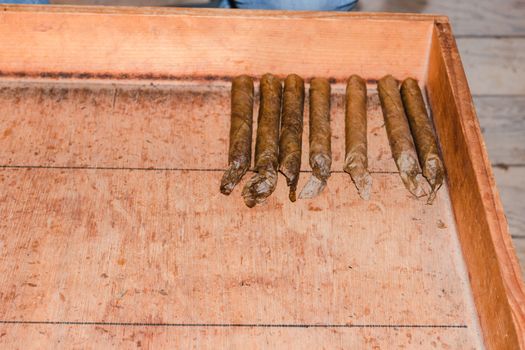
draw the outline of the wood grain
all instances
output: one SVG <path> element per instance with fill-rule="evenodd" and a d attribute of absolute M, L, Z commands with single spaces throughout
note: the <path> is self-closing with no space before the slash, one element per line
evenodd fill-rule
<path fill-rule="evenodd" d="M 510 35 L 521 36 L 525 35 L 525 5 L 523 0 L 505 0 L 501 1 L 485 0 L 479 0 L 474 2 L 468 1 L 444 0 L 420 0 L 416 1 L 408 0 L 363 0 L 359 2 L 357 11 L 377 12 L 432 13 L 441 14 L 449 16 L 453 27 L 454 34 L 463 36 L 468 35 L 472 36 L 495 35 Z"/>
<path fill-rule="evenodd" d="M 229 98 L 230 90 L 228 82 L 205 83 L 195 84 L 184 83 L 156 86 L 146 85 L 115 88 L 111 85 L 101 85 L 97 88 L 86 88 L 86 84 L 14 84 L 0 83 L 0 165 L 18 166 L 99 167 L 202 169 L 221 169 L 226 168 L 230 114 Z M 391 155 L 376 90 L 370 90 L 368 104 L 369 166 L 372 171 L 398 171 Z M 333 171 L 342 171 L 344 159 L 344 85 L 334 86 L 331 107 Z M 309 170 L 308 153 L 308 139 L 305 135 L 303 139 L 302 170 Z M 304 130 L 308 130 L 308 108 L 305 108 L 305 125 Z M 255 97 L 255 114 L 258 109 L 258 97 Z"/>
<path fill-rule="evenodd" d="M 121 348 L 159 349 L 164 348 L 201 349 L 245 349 L 248 343 L 250 349 L 280 349 L 301 350 L 307 348 L 326 348 L 329 343 L 333 349 L 380 349 L 401 348 L 410 350 L 431 349 L 435 348 L 471 350 L 481 349 L 481 346 L 469 344 L 468 339 L 465 338 L 464 329 L 447 329 L 438 333 L 432 329 L 410 329 L 396 328 L 380 329 L 370 328 L 346 330 L 334 329 L 317 329 L 313 335 L 311 330 L 293 329 L 224 328 L 209 330 L 200 328 L 146 327 L 142 326 L 128 327 L 117 327 L 104 325 L 81 327 L 71 325 L 57 326 L 35 325 L 1 325 L 0 330 L 4 335 L 0 340 L 0 344 L 8 344 L 19 349 L 66 348 L 96 349 Z"/>
<path fill-rule="evenodd" d="M 519 266 L 513 247 L 486 151 L 483 145 L 481 132 L 476 116 L 457 47 L 448 24 L 437 24 L 432 46 L 429 65 L 428 87 L 429 99 L 434 115 L 434 121 L 441 144 L 459 236 L 467 266 L 486 346 L 497 349 L 514 349 L 525 345 L 525 294 Z M 476 244 L 467 244 L 473 241 L 475 236 Z"/>
<path fill-rule="evenodd" d="M 441 338 L 444 343 L 462 344 L 467 348 L 478 348 L 475 315 L 455 229 L 454 219 L 445 189 L 432 207 L 410 197 L 396 174 L 374 174 L 373 200 L 369 202 L 360 199 L 347 174 L 333 174 L 324 193 L 315 200 L 289 203 L 284 178 L 280 178 L 278 189 L 265 206 L 256 211 L 245 208 L 237 188 L 230 197 L 225 197 L 216 190 L 222 172 L 34 169 L 5 169 L 0 172 L 0 239 L 2 243 L 0 273 L 0 312 L 4 320 L 43 321 L 74 321 L 159 323 L 312 324 L 465 325 L 462 335 L 435 328 L 430 339 Z M 312 347 L 321 348 L 328 339 L 336 345 L 344 339 L 365 347 L 368 333 L 344 328 L 334 335 L 312 328 L 305 331 Z M 205 343 L 216 331 L 212 327 L 192 334 Z M 47 327 L 50 342 L 55 338 L 54 332 L 67 332 L 67 325 Z M 96 339 L 108 337 L 103 331 L 95 331 Z M 285 340 L 291 337 L 284 328 L 281 332 Z M 389 196 L 380 196 L 387 188 Z"/>
<path fill-rule="evenodd" d="M 268 72 L 283 76 L 293 72 L 305 78 L 321 76 L 344 80 L 352 74 L 359 74 L 375 80 L 388 73 L 403 77 L 409 75 L 423 79 L 426 67 L 425 54 L 428 48 L 434 17 L 399 16 L 399 23 L 395 18 L 387 30 L 381 16 L 376 20 L 353 14 L 321 14 L 313 12 L 296 13 L 279 17 L 278 12 L 265 16 L 269 11 L 242 11 L 238 17 L 235 10 L 214 10 L 151 9 L 141 12 L 132 8 L 122 11 L 97 7 L 72 8 L 48 7 L 20 7 L 3 5 L 0 14 L 0 35 L 3 39 L 0 54 L 0 74 L 15 75 L 98 77 L 115 77 L 123 79 L 172 79 L 176 77 L 204 77 L 229 76 L 241 73 L 259 76 Z M 297 32 L 307 38 L 307 44 L 297 45 Z M 379 55 L 366 54 L 380 51 L 391 59 L 385 60 Z M 343 27 L 339 24 L 342 18 L 348 19 Z M 196 14 L 189 21 L 187 15 L 192 13 Z M 28 25 L 20 26 L 21 21 Z"/>
<path fill-rule="evenodd" d="M 484 38 L 459 38 L 458 43 L 466 74 L 469 79 L 469 85 L 473 95 L 525 95 L 525 67 L 523 63 L 525 60 L 525 38 L 503 38 L 496 40 Z"/>
<path fill-rule="evenodd" d="M 480 124 L 487 148 L 490 159 L 493 165 L 508 166 L 525 164 L 525 145 L 523 141 L 525 134 L 525 96 L 510 97 L 504 96 L 489 97 L 483 96 L 474 98 L 474 102 L 477 110 Z M 496 179 L 498 179 L 498 174 L 496 171 Z"/>
<path fill-rule="evenodd" d="M 0 14 L 2 95 L 2 179 L 0 230 L 4 293 L 1 313 L 12 323 L 3 323 L 2 337 L 25 345 L 21 332 L 42 332 L 49 344 L 70 329 L 80 337 L 70 341 L 86 345 L 84 336 L 98 324 L 28 324 L 27 314 L 37 320 L 99 320 L 104 330 L 111 320 L 143 320 L 149 324 L 183 319 L 246 322 L 318 321 L 316 325 L 343 321 L 341 329 L 332 329 L 329 340 L 367 346 L 379 327 L 347 327 L 352 321 L 373 322 L 382 317 L 390 322 L 421 321 L 463 321 L 466 328 L 428 328 L 448 346 L 481 348 L 475 313 L 480 317 L 486 347 L 515 349 L 522 345 L 525 301 L 519 271 L 456 46 L 445 18 L 413 15 L 205 11 L 164 9 L 0 6 Z M 390 172 L 391 159 L 377 158 L 373 202 L 360 202 L 347 174 L 334 173 L 324 197 L 291 208 L 283 181 L 267 205 L 246 214 L 238 196 L 223 197 L 218 194 L 219 169 L 211 166 L 226 151 L 220 128 L 227 130 L 227 80 L 240 72 L 258 76 L 268 70 L 283 75 L 294 71 L 306 78 L 316 75 L 334 78 L 339 84 L 352 73 L 361 74 L 371 82 L 387 72 L 401 79 L 410 74 L 427 84 L 447 169 L 451 200 L 446 189 L 438 195 L 439 206 L 428 207 L 409 200 L 397 174 Z M 320 348 L 327 339 L 324 327 L 308 327 L 311 336 L 296 338 Z M 227 342 L 218 329 L 186 332 L 196 339 Z M 436 295 L 442 282 L 454 290 L 449 299 Z M 278 341 L 250 326 L 250 335 L 263 334 L 257 341 Z M 379 146 L 386 145 L 380 124 L 376 128 Z M 286 340 L 296 336 L 283 327 L 278 334 Z M 349 279 L 355 261 L 363 274 Z"/>

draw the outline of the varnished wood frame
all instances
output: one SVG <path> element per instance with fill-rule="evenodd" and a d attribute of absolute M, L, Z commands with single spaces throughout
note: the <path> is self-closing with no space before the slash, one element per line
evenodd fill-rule
<path fill-rule="evenodd" d="M 388 73 L 400 78 L 413 75 L 426 85 L 448 174 L 449 187 L 464 257 L 467 267 L 485 343 L 489 349 L 508 349 L 525 348 L 525 296 L 519 268 L 498 194 L 456 45 L 447 18 L 440 16 L 420 15 L 349 13 L 291 13 L 263 11 L 185 10 L 147 8 L 0 6 L 0 32 L 2 39 L 0 53 L 0 75 L 7 79 L 33 79 L 162 80 L 192 78 L 215 79 L 243 72 L 256 75 L 269 71 L 283 75 L 292 70 L 307 77 L 322 75 L 343 81 L 350 73 L 358 73 L 373 81 Z M 268 45 L 263 52 L 282 56 L 297 53 L 294 59 L 275 65 L 270 57 L 256 57 L 258 45 Z M 307 43 L 294 41 L 298 28 L 324 34 L 332 40 L 312 35 Z M 268 24 L 255 33 L 245 32 L 254 22 Z M 225 33 L 236 32 L 237 38 L 219 36 Z M 295 60 L 306 56 L 303 65 L 297 65 Z M 173 39 L 175 32 L 184 39 L 180 42 Z M 352 40 L 337 40 L 351 34 Z M 295 29 L 285 32 L 293 21 Z"/>
<path fill-rule="evenodd" d="M 485 147 L 472 99 L 457 47 L 448 21 L 440 19 L 435 24 L 429 60 L 428 78 L 426 84 L 436 129 L 439 136 L 447 173 L 447 178 L 460 241 L 466 264 L 485 343 L 489 349 L 512 349 L 525 348 L 525 294 L 518 261 L 513 246 L 506 219 L 495 183 L 494 177 Z"/>

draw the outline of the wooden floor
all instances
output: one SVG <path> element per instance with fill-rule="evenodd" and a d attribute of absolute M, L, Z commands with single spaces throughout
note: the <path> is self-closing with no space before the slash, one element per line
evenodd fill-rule
<path fill-rule="evenodd" d="M 506 213 L 514 243 L 522 265 L 525 267 L 525 82 L 525 0 L 481 0 L 477 1 L 459 0 L 360 0 L 357 11 L 407 12 L 444 14 L 450 17 L 474 100 L 490 158 L 493 164 L 497 183 Z M 194 3 L 201 6 L 205 0 L 155 0 L 154 2 L 142 0 L 116 0 L 108 1 L 86 0 L 51 0 L 52 3 L 97 4 L 142 5 L 182 5 Z"/>

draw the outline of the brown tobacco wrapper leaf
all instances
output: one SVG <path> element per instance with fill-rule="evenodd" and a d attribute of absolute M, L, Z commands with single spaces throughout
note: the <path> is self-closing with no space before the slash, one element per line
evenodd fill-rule
<path fill-rule="evenodd" d="M 276 77 L 270 74 L 266 74 L 261 78 L 260 89 L 260 102 L 255 153 L 255 170 L 257 173 L 246 183 L 242 193 L 245 203 L 250 208 L 263 202 L 266 198 L 272 194 L 276 187 L 278 176 L 277 172 L 278 166 L 279 140 L 279 133 L 282 91 L 281 81 Z"/>
<path fill-rule="evenodd" d="M 431 204 L 435 198 L 436 193 L 443 184 L 444 176 L 444 168 L 438 152 L 438 148 L 436 139 L 432 131 L 432 127 L 427 112 L 421 91 L 416 80 L 408 77 L 402 84 L 401 89 L 401 95 L 411 129 L 423 175 L 429 183 L 431 188 L 427 203 Z"/>
<path fill-rule="evenodd" d="M 395 161 L 402 180 L 405 186 L 414 196 L 419 197 L 426 195 L 418 180 L 417 176 L 419 172 L 418 160 L 407 119 L 403 107 L 396 80 L 390 74 L 379 80 L 378 85 L 378 90 L 382 108 L 387 133 L 393 157 Z"/>
<path fill-rule="evenodd" d="M 300 193 L 299 198 L 312 198 L 318 195 L 325 187 L 330 174 L 331 162 L 332 162 L 331 145 L 330 112 L 330 94 L 331 92 L 329 80 L 322 78 L 313 78 L 310 83 L 310 87 L 309 140 L 309 160 L 312 171 L 312 175 Z"/>
<path fill-rule="evenodd" d="M 304 82 L 302 78 L 297 75 L 293 74 L 287 77 L 284 84 L 283 103 L 281 123 L 281 133 L 279 143 L 279 161 L 280 165 L 279 170 L 287 178 L 287 184 L 290 188 L 289 197 L 290 201 L 296 202 L 296 192 L 297 184 L 299 179 L 301 163 L 302 141 L 304 102 Z"/>
<path fill-rule="evenodd" d="M 370 199 L 370 194 L 372 183 L 372 179 L 368 171 L 367 142 L 367 93 L 365 81 L 360 77 L 356 75 L 352 75 L 348 81 L 346 89 L 345 131 L 345 158 L 344 171 L 350 175 L 361 197 L 366 200 Z"/>
<path fill-rule="evenodd" d="M 253 123 L 253 105 L 254 87 L 252 78 L 246 75 L 242 75 L 235 78 L 232 83 L 231 96 L 231 122 L 229 140 L 229 150 L 228 161 L 229 165 L 222 178 L 220 188 L 222 194 L 229 195 L 250 167 L 251 159 L 251 150 Z"/>

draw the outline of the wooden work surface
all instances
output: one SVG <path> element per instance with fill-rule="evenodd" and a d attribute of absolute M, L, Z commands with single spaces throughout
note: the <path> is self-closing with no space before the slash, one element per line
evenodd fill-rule
<path fill-rule="evenodd" d="M 522 63 L 525 58 L 525 8 L 523 0 L 480 0 L 476 1 L 434 0 L 417 1 L 407 0 L 364 0 L 358 2 L 355 12 L 435 13 L 445 15 L 450 18 L 474 100 L 479 120 L 490 159 L 495 167 L 494 171 L 516 250 L 522 265 L 525 265 L 525 222 L 523 215 L 525 208 L 525 182 L 522 175 L 525 164 L 525 145 L 522 141 L 525 136 L 525 67 Z M 202 6 L 205 2 L 209 6 L 217 6 L 218 0 L 49 0 L 53 4 L 151 6 Z"/>
<path fill-rule="evenodd" d="M 229 120 L 229 84 L 222 82 L 133 86 L 15 83 L 6 80 L 0 84 L 0 160 L 0 316 L 0 346 L 12 348 L 99 348 L 114 346 L 157 348 L 176 344 L 182 348 L 235 348 L 250 342 L 256 348 L 390 348 L 402 345 L 411 349 L 431 348 L 478 349 L 482 347 L 473 303 L 446 187 L 441 190 L 433 206 L 412 198 L 403 186 L 390 154 L 376 93 L 369 91 L 369 155 L 374 183 L 371 201 L 361 201 L 348 175 L 342 172 L 343 124 L 342 86 L 335 86 L 332 102 L 334 172 L 324 193 L 319 198 L 289 203 L 284 178 L 266 204 L 250 210 L 243 205 L 238 187 L 229 198 L 220 194 L 217 187 L 226 163 Z M 305 153 L 300 188 L 309 176 Z"/>

